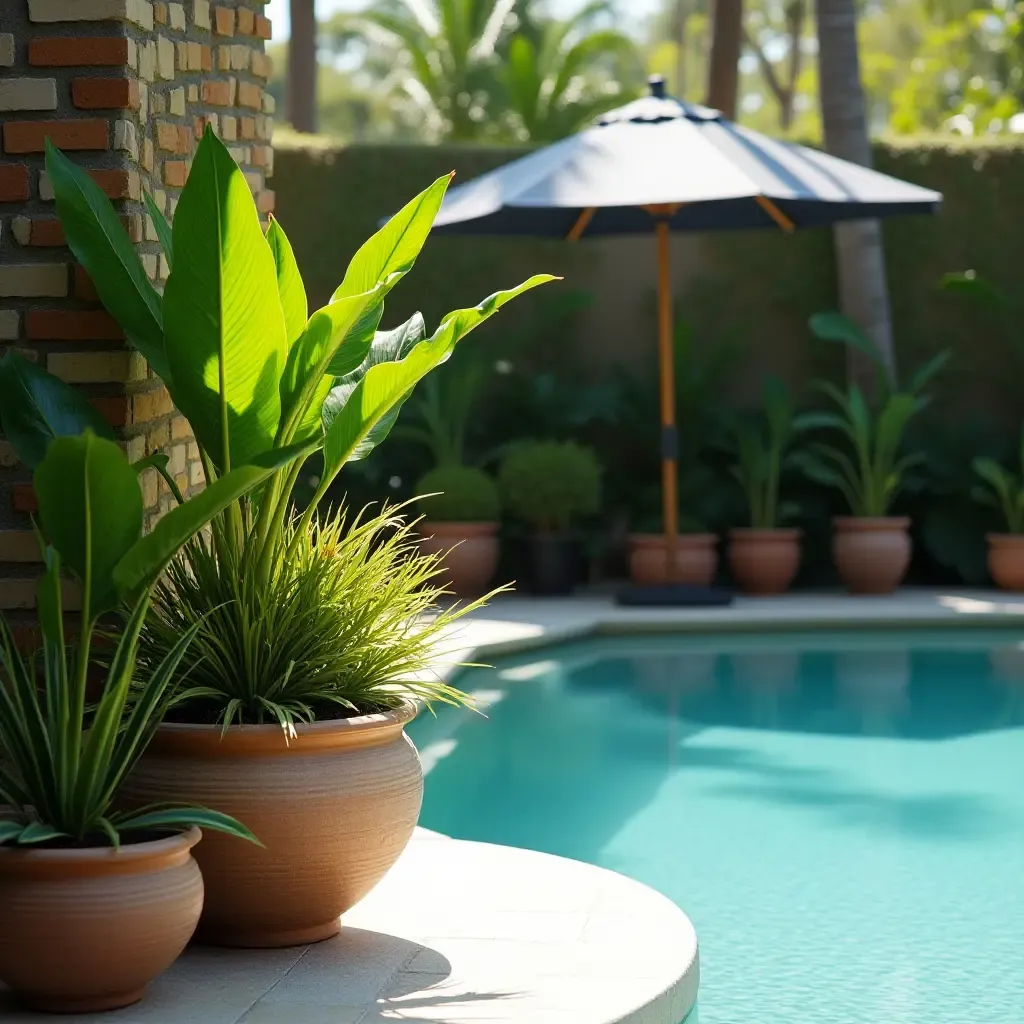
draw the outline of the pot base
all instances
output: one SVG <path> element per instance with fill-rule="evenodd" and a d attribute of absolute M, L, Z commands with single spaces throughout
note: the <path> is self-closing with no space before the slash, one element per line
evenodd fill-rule
<path fill-rule="evenodd" d="M 194 940 L 198 944 L 217 947 L 258 949 L 263 948 L 283 948 L 307 945 L 323 941 L 333 937 L 341 931 L 341 918 L 334 918 L 319 925 L 283 930 L 262 930 L 250 933 L 229 930 L 205 929 L 201 926 L 197 931 Z"/>
<path fill-rule="evenodd" d="M 29 1009 L 45 1013 L 62 1014 L 90 1013 L 116 1010 L 135 1004 L 143 998 L 145 988 L 139 988 L 127 992 L 81 997 L 38 994 L 19 992 L 17 997 L 19 1002 Z"/>

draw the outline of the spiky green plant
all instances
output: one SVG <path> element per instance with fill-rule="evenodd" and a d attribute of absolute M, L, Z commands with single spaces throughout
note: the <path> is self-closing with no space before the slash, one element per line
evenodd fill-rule
<path fill-rule="evenodd" d="M 1018 456 L 1020 473 L 1010 471 L 991 458 L 976 458 L 971 465 L 985 486 L 978 486 L 972 489 L 971 494 L 976 501 L 994 508 L 1000 512 L 1008 534 L 1024 534 L 1024 430 L 1022 430 Z"/>

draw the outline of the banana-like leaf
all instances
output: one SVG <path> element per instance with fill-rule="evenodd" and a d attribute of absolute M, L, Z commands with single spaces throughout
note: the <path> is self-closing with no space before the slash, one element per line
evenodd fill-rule
<path fill-rule="evenodd" d="M 361 359 L 339 372 L 342 368 L 340 357 L 346 354 L 345 349 L 347 345 L 340 349 L 330 369 L 335 376 L 340 378 L 337 384 L 356 384 L 370 367 L 383 362 L 393 362 L 404 358 L 414 346 L 426 337 L 426 326 L 422 314 L 418 312 L 398 327 L 389 331 L 378 331 L 364 350 Z M 356 351 L 352 351 L 347 355 L 354 356 Z"/>
<path fill-rule="evenodd" d="M 51 442 L 59 436 L 78 436 L 89 428 L 98 436 L 113 440 L 112 428 L 80 393 L 52 374 L 25 359 L 12 348 L 0 360 L 0 420 L 6 437 L 23 463 L 33 469 L 42 461 Z"/>
<path fill-rule="evenodd" d="M 145 191 L 144 198 L 148 213 L 153 221 L 156 233 L 170 270 L 173 270 L 173 250 L 172 229 L 163 212 L 156 204 L 149 192 Z"/>
<path fill-rule="evenodd" d="M 923 366 L 917 370 L 911 379 L 910 386 L 910 391 L 915 394 L 921 391 L 931 379 L 935 376 L 948 364 L 952 357 L 952 352 L 947 349 L 938 353 Z"/>
<path fill-rule="evenodd" d="M 354 387 L 344 385 L 331 391 L 323 407 L 325 431 L 324 452 L 324 476 L 331 480 L 345 463 L 354 457 L 361 457 L 379 438 L 370 435 L 381 421 L 407 398 L 419 380 L 448 357 L 459 340 L 495 313 L 507 302 L 526 291 L 555 279 L 550 275 L 536 275 L 515 288 L 492 295 L 475 308 L 460 310 L 448 315 L 431 338 L 416 344 L 405 358 L 395 362 L 383 362 L 370 367 Z"/>
<path fill-rule="evenodd" d="M 883 363 L 882 355 L 876 344 L 851 319 L 835 311 L 818 313 L 811 316 L 809 322 L 810 329 L 819 339 L 848 345 L 862 353 L 878 366 Z"/>
<path fill-rule="evenodd" d="M 250 464 L 239 467 L 220 477 L 201 492 L 163 516 L 151 532 L 140 539 L 123 555 L 113 572 L 113 577 L 120 594 L 125 597 L 136 595 L 140 587 L 146 587 L 152 584 L 184 543 L 230 504 L 260 485 L 279 469 L 311 452 L 317 444 L 311 441 L 272 450 L 254 457 Z"/>
<path fill-rule="evenodd" d="M 175 404 L 188 418 L 200 442 L 219 471 L 245 464 L 272 446 L 280 418 L 279 382 L 287 357 L 287 336 L 273 255 L 263 235 L 248 183 L 222 143 L 208 127 L 195 155 L 188 181 L 180 196 L 173 224 L 175 267 L 165 286 L 164 307 L 167 358 L 171 368 Z"/>
<path fill-rule="evenodd" d="M 987 279 L 979 276 L 972 269 L 964 272 L 947 273 L 940 279 L 939 286 L 942 290 L 957 294 L 965 295 L 999 313 L 1004 314 L 1012 310 L 1012 305 L 1007 295 Z"/>
<path fill-rule="evenodd" d="M 288 341 L 291 345 L 299 338 L 305 328 L 308 315 L 308 304 L 304 286 L 291 245 L 280 223 L 271 217 L 266 237 L 274 258 L 275 263 L 279 296 L 285 320 Z"/>
<path fill-rule="evenodd" d="M 115 819 L 115 825 L 121 831 L 158 830 L 178 831 L 192 827 L 198 827 L 224 833 L 262 846 L 256 836 L 244 825 L 228 815 L 201 807 L 179 806 L 181 807 L 165 807 L 153 810 L 142 810 L 136 813 Z"/>
<path fill-rule="evenodd" d="M 145 457 L 131 463 L 131 468 L 139 475 L 147 469 L 152 468 L 165 472 L 170 459 L 163 451 L 156 451 Z"/>
<path fill-rule="evenodd" d="M 169 383 L 169 368 L 164 349 L 163 324 L 160 296 L 150 282 L 137 253 L 110 201 L 96 183 L 80 168 L 66 157 L 47 138 L 45 160 L 47 172 L 54 192 L 58 214 L 69 247 L 77 260 L 87 271 L 103 304 L 119 323 L 128 339 L 147 360 L 157 374 Z"/>
<path fill-rule="evenodd" d="M 0 820 L 0 846 L 7 844 L 12 844 L 17 843 L 26 826 L 24 822 L 9 820 Z"/>
<path fill-rule="evenodd" d="M 79 437 L 64 437 L 54 440 L 34 474 L 34 484 L 39 503 L 39 520 L 43 536 L 85 585 L 88 580 L 90 613 L 94 617 L 117 606 L 119 597 L 114 581 L 114 568 L 138 540 L 142 532 L 143 504 L 137 477 L 118 446 L 87 431 Z"/>

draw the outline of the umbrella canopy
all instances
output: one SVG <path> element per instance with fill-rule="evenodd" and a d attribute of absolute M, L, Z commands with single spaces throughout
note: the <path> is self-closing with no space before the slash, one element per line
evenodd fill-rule
<path fill-rule="evenodd" d="M 651 95 L 603 115 L 593 126 L 449 191 L 433 227 L 442 234 L 517 235 L 564 238 L 570 242 L 593 236 L 656 233 L 658 249 L 658 315 L 663 507 L 667 580 L 673 580 L 678 522 L 677 452 L 669 238 L 672 231 L 694 232 L 771 227 L 788 231 L 847 220 L 936 211 L 942 195 L 808 148 L 770 138 L 728 121 L 720 112 L 666 96 L 661 77 L 651 79 Z"/>

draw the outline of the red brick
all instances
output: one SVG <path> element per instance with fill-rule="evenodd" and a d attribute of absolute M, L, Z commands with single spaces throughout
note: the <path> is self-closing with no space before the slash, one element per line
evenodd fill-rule
<path fill-rule="evenodd" d="M 239 121 L 239 138 L 246 140 L 255 138 L 255 120 L 251 117 L 241 117 Z"/>
<path fill-rule="evenodd" d="M 230 86 L 228 81 L 204 81 L 202 84 L 202 102 L 206 104 L 217 106 L 227 106 L 231 104 Z"/>
<path fill-rule="evenodd" d="M 159 24 L 166 24 L 168 20 L 168 8 L 166 3 L 160 2 L 156 2 L 153 6 L 154 21 Z"/>
<path fill-rule="evenodd" d="M 44 152 L 46 137 L 63 150 L 107 150 L 109 146 L 109 123 L 102 119 L 75 119 L 68 120 L 28 121 L 8 122 L 3 125 L 3 139 L 5 151 L 10 154 L 21 153 Z"/>
<path fill-rule="evenodd" d="M 252 35 L 254 28 L 254 12 L 247 8 L 241 7 L 237 9 L 237 33 L 243 35 Z"/>
<path fill-rule="evenodd" d="M 90 403 L 107 421 L 112 427 L 123 427 L 127 421 L 128 405 L 129 399 L 124 396 L 110 396 L 90 399 Z"/>
<path fill-rule="evenodd" d="M 275 208 L 275 192 L 272 190 L 263 190 L 258 195 L 256 201 L 257 208 L 260 213 L 271 213 Z"/>
<path fill-rule="evenodd" d="M 30 246 L 59 246 L 65 244 L 65 238 L 60 222 L 57 218 L 41 218 L 32 220 L 29 242 Z"/>
<path fill-rule="evenodd" d="M 6 202 L 23 201 L 29 199 L 29 170 L 27 165 L 21 164 L 0 164 L 0 202 Z"/>
<path fill-rule="evenodd" d="M 214 30 L 217 34 L 230 36 L 234 34 L 235 28 L 235 13 L 234 9 L 222 6 L 214 7 Z"/>
<path fill-rule="evenodd" d="M 98 297 L 93 283 L 85 268 L 80 265 L 76 265 L 74 269 L 74 292 L 77 297 L 85 301 L 94 302 L 98 301 Z"/>
<path fill-rule="evenodd" d="M 51 67 L 94 66 L 114 67 L 128 65 L 128 40 L 124 38 L 41 38 L 29 40 L 28 61 L 30 65 Z"/>
<path fill-rule="evenodd" d="M 89 175 L 100 187 L 109 198 L 130 198 L 129 171 L 109 169 L 103 170 L 89 170 Z"/>
<path fill-rule="evenodd" d="M 238 105 L 240 106 L 258 110 L 262 109 L 262 105 L 263 93 L 260 87 L 251 83 L 240 81 L 238 84 Z"/>
<path fill-rule="evenodd" d="M 261 167 L 266 167 L 270 166 L 272 150 L 270 146 L 254 146 L 252 149 L 252 162 L 254 166 Z"/>
<path fill-rule="evenodd" d="M 156 145 L 158 149 L 170 152 L 176 152 L 178 148 L 178 125 L 168 122 L 157 122 L 156 127 Z"/>
<path fill-rule="evenodd" d="M 187 164 L 183 161 L 165 161 L 163 171 L 163 179 L 166 184 L 172 187 L 183 187 L 186 180 L 188 171 Z"/>
<path fill-rule="evenodd" d="M 187 154 L 192 152 L 194 138 L 192 128 L 182 125 L 177 125 L 177 138 L 178 152 Z"/>
<path fill-rule="evenodd" d="M 256 15 L 255 20 L 255 31 L 257 36 L 262 39 L 267 40 L 271 39 L 272 33 L 272 25 L 271 20 L 262 15 Z"/>
<path fill-rule="evenodd" d="M 139 89 L 137 80 L 125 78 L 75 78 L 72 84 L 72 99 L 75 106 L 81 109 L 126 109 L 137 110 L 140 105 Z"/>
<path fill-rule="evenodd" d="M 123 334 L 117 322 L 104 310 L 69 311 L 65 310 L 29 310 L 26 316 L 26 328 L 28 338 L 34 340 L 63 340 L 74 341 L 97 340 L 119 340 L 123 338 Z"/>
<path fill-rule="evenodd" d="M 201 62 L 202 70 L 206 72 L 211 72 L 213 67 L 212 48 L 208 45 L 201 45 Z"/>
<path fill-rule="evenodd" d="M 38 511 L 38 502 L 32 485 L 28 483 L 16 483 L 12 485 L 12 504 L 15 511 L 24 512 L 30 513 Z"/>

